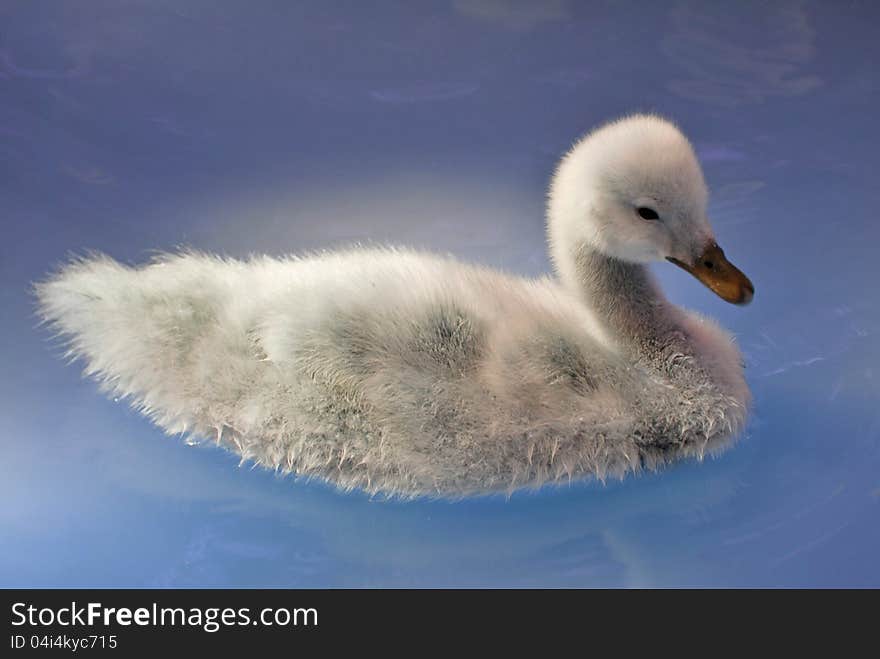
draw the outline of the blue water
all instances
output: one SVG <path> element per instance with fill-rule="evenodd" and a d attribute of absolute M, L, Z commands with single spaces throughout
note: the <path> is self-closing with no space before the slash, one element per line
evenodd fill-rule
<path fill-rule="evenodd" d="M 240 2 L 8 2 L 0 6 L 0 450 L 0 585 L 7 586 L 880 586 L 880 356 L 878 132 L 880 8 L 869 2 L 754 3 L 518 2 L 475 0 L 430 3 Z M 757 406 L 744 439 L 722 457 L 635 478 L 452 503 L 388 501 L 254 469 L 219 449 L 190 447 L 109 398 L 58 357 L 58 348 L 36 324 L 27 287 L 72 253 L 95 248 L 132 263 L 180 244 L 242 257 L 255 251 L 276 254 L 361 241 L 401 243 L 438 250 L 531 276 L 548 270 L 542 219 L 543 193 L 555 161 L 578 135 L 601 121 L 635 110 L 654 110 L 677 120 L 696 145 L 713 193 L 710 209 L 720 244 L 756 284 L 756 301 L 745 309 L 727 305 L 671 265 L 656 270 L 672 300 L 716 317 L 739 338 Z"/>

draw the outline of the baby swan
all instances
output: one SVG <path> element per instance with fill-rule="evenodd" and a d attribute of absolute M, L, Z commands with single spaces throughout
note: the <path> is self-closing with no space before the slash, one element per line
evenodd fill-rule
<path fill-rule="evenodd" d="M 752 300 L 753 286 L 718 247 L 706 214 L 707 190 L 691 145 L 673 124 L 656 116 L 634 115 L 603 126 L 579 141 L 560 163 L 552 181 L 547 219 L 549 243 L 557 278 L 521 279 L 446 257 L 402 249 L 351 249 L 298 258 L 233 260 L 193 253 L 167 255 L 148 265 L 133 269 L 101 255 L 78 260 L 36 287 L 41 316 L 68 340 L 69 354 L 84 359 L 87 371 L 115 396 L 124 396 L 166 431 L 217 442 L 268 468 L 326 479 L 341 487 L 406 496 L 460 496 L 593 476 L 621 475 L 724 447 L 742 429 L 750 396 L 733 338 L 710 321 L 667 302 L 645 265 L 665 259 L 685 269 L 725 300 L 742 305 Z"/>

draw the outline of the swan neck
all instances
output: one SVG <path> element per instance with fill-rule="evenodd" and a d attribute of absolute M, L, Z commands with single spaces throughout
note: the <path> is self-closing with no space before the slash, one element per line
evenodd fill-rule
<path fill-rule="evenodd" d="M 670 306 L 651 273 L 645 265 L 629 263 L 583 247 L 574 253 L 572 261 L 573 284 L 581 298 L 592 310 L 612 336 L 639 351 L 648 343 L 674 329 L 674 321 Z"/>

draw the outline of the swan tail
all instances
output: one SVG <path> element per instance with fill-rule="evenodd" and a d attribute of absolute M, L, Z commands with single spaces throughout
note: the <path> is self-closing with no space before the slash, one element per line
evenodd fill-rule
<path fill-rule="evenodd" d="M 133 271 L 104 255 L 94 255 L 70 262 L 48 279 L 35 285 L 35 292 L 38 303 L 38 314 L 43 323 L 49 325 L 64 342 L 67 358 L 82 358 L 86 360 L 88 373 L 110 372 L 107 356 L 127 337 L 121 336 L 124 318 L 131 315 L 130 295 L 127 291 Z"/>
<path fill-rule="evenodd" d="M 248 337 L 228 311 L 229 295 L 222 276 L 217 277 L 219 260 L 192 253 L 166 257 L 146 267 L 133 269 L 100 254 L 70 262 L 53 276 L 35 286 L 39 316 L 61 338 L 69 360 L 80 359 L 85 363 L 85 374 L 95 378 L 112 395 L 126 398 L 169 432 L 206 434 L 223 423 L 222 417 L 259 364 L 248 344 Z"/>

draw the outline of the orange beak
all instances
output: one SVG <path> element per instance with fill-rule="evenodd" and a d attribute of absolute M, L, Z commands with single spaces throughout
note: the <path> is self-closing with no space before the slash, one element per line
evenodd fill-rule
<path fill-rule="evenodd" d="M 693 264 L 687 264 L 672 257 L 667 257 L 667 260 L 687 271 L 724 300 L 733 304 L 746 305 L 751 301 L 754 295 L 754 288 L 750 280 L 736 267 L 726 259 L 723 251 L 716 243 L 711 242 Z"/>

